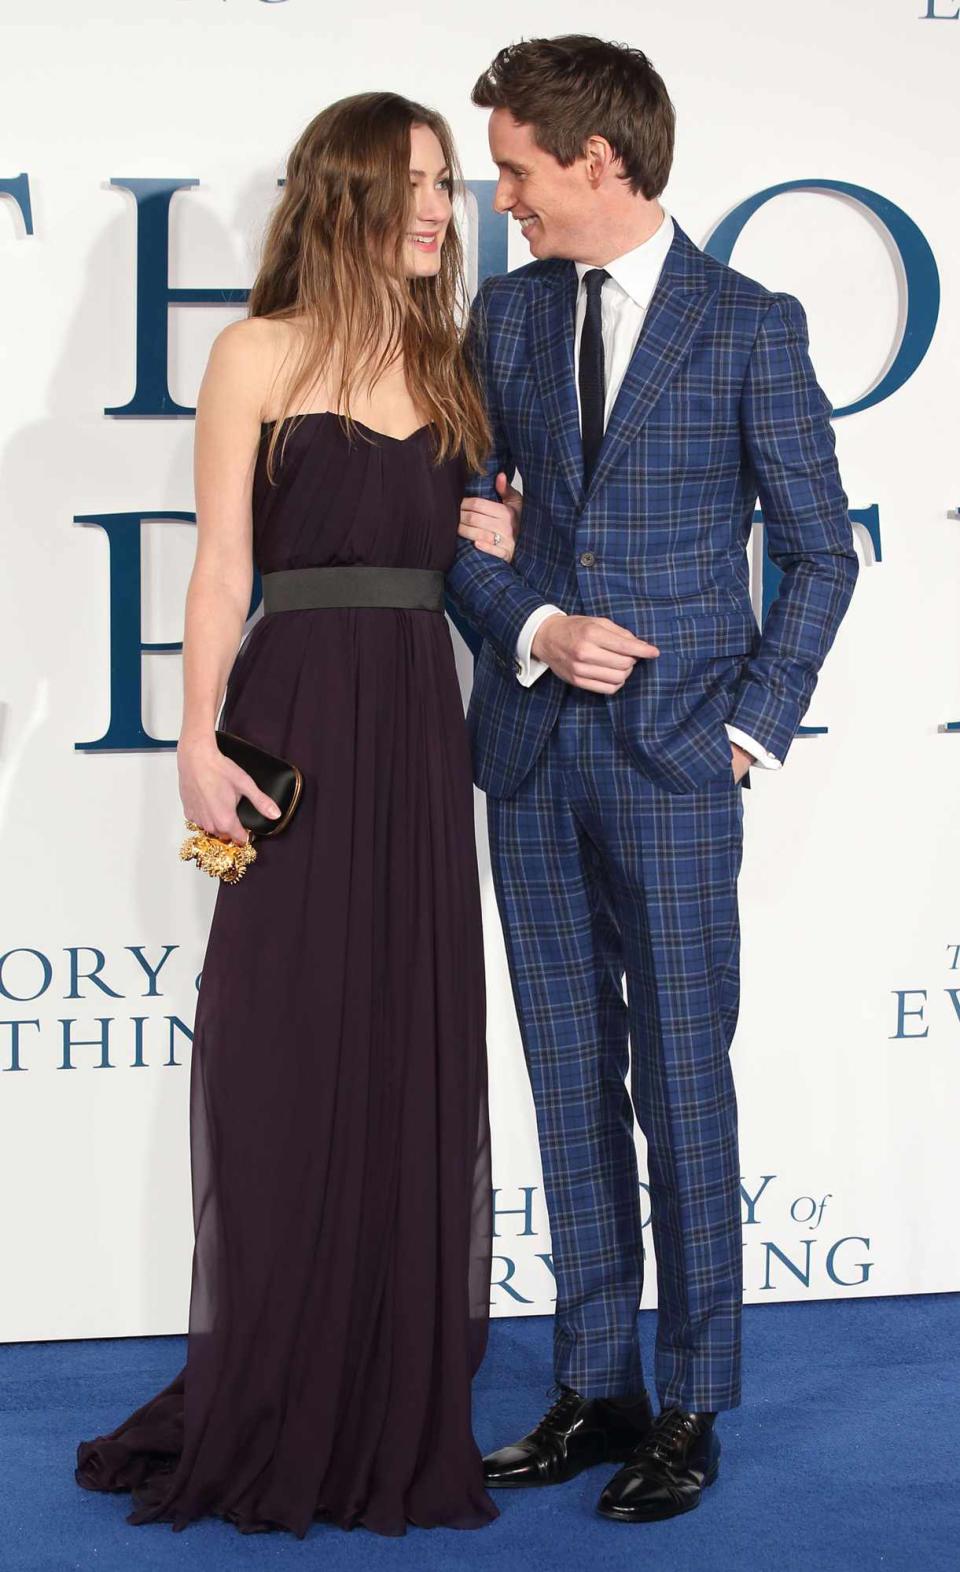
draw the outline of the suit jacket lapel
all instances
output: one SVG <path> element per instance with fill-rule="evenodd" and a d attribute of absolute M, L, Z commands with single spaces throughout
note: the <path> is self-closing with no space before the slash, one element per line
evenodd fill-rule
<path fill-rule="evenodd" d="M 578 281 L 573 262 L 555 262 L 533 291 L 529 314 L 530 347 L 545 416 L 559 466 L 578 506 L 583 499 L 583 460 L 578 406 L 574 374 L 575 311 Z"/>
<path fill-rule="evenodd" d="M 677 225 L 675 233 L 641 331 L 640 337 L 610 417 L 585 500 L 592 498 L 622 454 L 625 445 L 636 437 L 656 402 L 683 363 L 711 297 L 702 255 Z"/>

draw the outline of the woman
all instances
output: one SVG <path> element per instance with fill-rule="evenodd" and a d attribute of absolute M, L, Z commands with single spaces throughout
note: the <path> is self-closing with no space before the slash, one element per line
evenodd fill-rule
<path fill-rule="evenodd" d="M 456 172 L 449 129 L 439 115 L 390 93 L 350 97 L 319 114 L 295 145 L 246 319 L 218 336 L 199 396 L 196 427 L 197 557 L 187 601 L 179 772 L 186 818 L 223 839 L 246 841 L 235 810 L 240 794 L 268 813 L 275 805 L 215 746 L 215 708 L 227 680 L 221 727 L 299 765 L 305 780 L 297 813 L 238 884 L 219 888 L 198 1000 L 191 1081 L 191 1138 L 196 1236 L 187 1363 L 175 1380 L 110 1435 L 79 1446 L 77 1480 L 89 1489 L 134 1491 L 130 1523 L 221 1515 L 246 1532 L 282 1527 L 303 1538 L 313 1518 L 400 1535 L 407 1524 L 479 1527 L 495 1517 L 470 1426 L 470 1383 L 485 1344 L 489 1289 L 490 1191 L 485 1079 L 483 960 L 468 748 L 439 575 L 453 562 L 464 477 L 483 463 L 489 432 L 458 338 L 462 256 L 450 212 Z M 321 567 L 324 593 L 289 610 L 275 586 Z M 251 594 L 252 556 L 264 577 L 266 612 L 234 659 Z M 404 607 L 409 570 L 441 588 L 435 609 Z M 385 570 L 376 610 L 355 589 L 358 568 Z M 496 536 L 472 526 L 478 546 L 510 558 L 513 540 L 498 523 Z"/>

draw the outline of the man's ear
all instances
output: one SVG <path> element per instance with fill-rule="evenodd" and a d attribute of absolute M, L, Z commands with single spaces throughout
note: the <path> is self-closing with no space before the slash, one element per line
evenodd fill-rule
<path fill-rule="evenodd" d="M 584 154 L 587 176 L 593 183 L 597 183 L 620 162 L 608 141 L 603 136 L 590 136 L 584 145 Z"/>

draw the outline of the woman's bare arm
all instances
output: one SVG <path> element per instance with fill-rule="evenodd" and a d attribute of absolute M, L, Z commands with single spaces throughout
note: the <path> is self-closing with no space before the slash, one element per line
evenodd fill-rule
<path fill-rule="evenodd" d="M 256 318 L 229 326 L 215 339 L 198 398 L 195 434 L 196 555 L 186 599 L 183 657 L 183 716 L 178 751 L 181 796 L 186 816 L 212 833 L 242 843 L 248 838 L 236 816 L 236 802 L 241 794 L 269 813 L 271 804 L 242 770 L 224 757 L 216 747 L 215 725 L 228 676 L 237 652 L 249 604 L 253 574 L 252 545 L 252 483 L 260 435 L 263 401 L 272 382 L 276 345 L 273 326 Z"/>

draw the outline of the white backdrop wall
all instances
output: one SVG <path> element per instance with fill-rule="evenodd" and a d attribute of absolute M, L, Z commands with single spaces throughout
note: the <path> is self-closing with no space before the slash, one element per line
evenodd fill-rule
<path fill-rule="evenodd" d="M 129 181 L 193 179 L 169 204 L 170 287 L 243 290 L 252 282 L 262 228 L 292 141 L 321 105 L 350 92 L 385 86 L 431 102 L 451 119 L 468 179 L 491 179 L 484 114 L 468 105 L 471 82 L 505 41 L 582 28 L 583 6 L 537 0 L 405 13 L 382 0 L 340 7 L 313 0 L 32 0 L 30 7 L 0 0 L 0 357 L 0 630 L 3 646 L 0 722 L 0 1259 L 0 1340 L 171 1332 L 185 1328 L 191 1243 L 187 1131 L 189 1032 L 215 886 L 175 858 L 182 824 L 171 748 L 109 741 L 141 669 L 145 737 L 171 743 L 179 727 L 180 660 L 175 648 L 129 657 L 130 639 L 176 646 L 193 547 L 190 416 L 106 414 L 133 399 L 137 365 L 137 208 Z M 744 1003 L 734 1051 L 741 1103 L 746 1296 L 753 1301 L 946 1290 L 960 1286 L 955 1206 L 960 1027 L 957 780 L 960 712 L 960 481 L 956 429 L 960 174 L 955 109 L 960 20 L 955 0 L 810 0 L 804 4 L 597 0 L 590 29 L 644 47 L 664 75 L 678 109 L 680 139 L 665 205 L 700 244 L 746 199 L 779 184 L 841 182 L 876 194 L 910 216 L 933 256 L 943 293 L 934 333 L 915 370 L 888 397 L 836 421 L 840 458 L 853 510 L 875 510 L 857 536 L 868 564 L 806 720 L 819 733 L 799 739 L 781 775 L 757 774 L 747 805 L 742 884 Z M 733 265 L 806 303 L 815 365 L 835 407 L 854 403 L 930 332 L 938 301 L 918 243 L 902 257 L 879 212 L 824 190 L 792 190 L 762 204 L 735 243 Z M 486 917 L 492 1102 L 499 1218 L 493 1306 L 500 1315 L 548 1311 L 554 1290 L 534 1128 L 477 806 Z M 241 306 L 170 306 L 168 368 L 171 399 L 191 407 L 211 340 Z M 528 260 L 523 239 L 512 233 L 509 266 Z M 458 648 L 466 692 L 471 660 Z"/>

